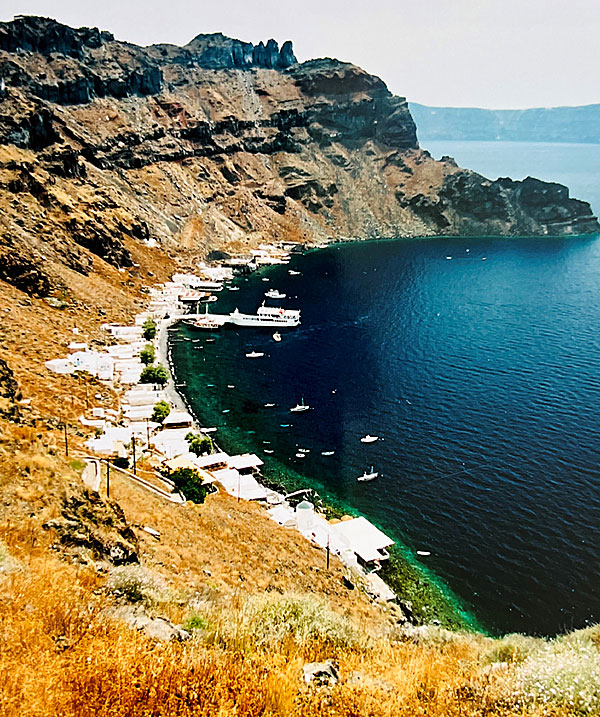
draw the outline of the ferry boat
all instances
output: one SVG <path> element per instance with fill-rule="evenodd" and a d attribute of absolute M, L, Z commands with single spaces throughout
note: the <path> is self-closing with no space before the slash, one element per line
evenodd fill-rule
<path fill-rule="evenodd" d="M 265 293 L 265 297 L 275 299 L 282 299 L 286 298 L 286 294 L 281 292 L 276 289 L 271 289 L 266 292 Z"/>
<path fill-rule="evenodd" d="M 257 310 L 256 315 L 244 314 L 237 309 L 229 314 L 229 322 L 237 326 L 274 327 L 294 327 L 300 325 L 300 311 L 296 310 L 287 310 L 276 307 L 268 307 L 263 304 Z"/>

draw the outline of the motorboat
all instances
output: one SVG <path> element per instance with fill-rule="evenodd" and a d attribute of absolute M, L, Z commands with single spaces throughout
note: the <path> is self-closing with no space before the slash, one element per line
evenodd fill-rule
<path fill-rule="evenodd" d="M 267 408 L 273 407 L 277 404 L 273 403 L 267 403 L 263 405 Z"/>
<path fill-rule="evenodd" d="M 272 454 L 275 452 L 271 449 L 263 449 L 263 452 L 267 454 Z"/>
<path fill-rule="evenodd" d="M 377 478 L 379 474 L 378 472 L 374 472 L 373 467 L 372 465 L 371 468 L 371 472 L 366 472 L 357 478 L 358 481 L 361 482 L 371 481 Z"/>
<path fill-rule="evenodd" d="M 276 289 L 271 289 L 266 292 L 265 293 L 265 297 L 275 299 L 282 299 L 286 298 L 286 294 L 281 292 Z"/>
<path fill-rule="evenodd" d="M 289 271 L 288 269 L 288 274 L 291 275 L 300 275 L 301 273 L 301 272 L 294 270 L 290 269 Z"/>
<path fill-rule="evenodd" d="M 247 358 L 256 358 L 263 357 L 265 353 L 261 352 L 252 351 L 250 352 L 245 354 Z"/>
<path fill-rule="evenodd" d="M 298 404 L 290 409 L 290 412 L 303 412 L 309 410 L 310 406 L 304 403 L 304 399 L 302 397 L 300 405 Z"/>
<path fill-rule="evenodd" d="M 282 339 L 281 335 L 279 332 L 275 332 L 272 337 L 275 342 L 280 342 Z"/>
<path fill-rule="evenodd" d="M 295 454 L 295 457 L 299 459 L 303 459 L 306 458 L 306 454 L 298 452 L 298 453 Z"/>
<path fill-rule="evenodd" d="M 335 454 L 335 451 L 331 450 L 332 451 L 322 451 L 321 454 L 323 456 L 330 456 Z"/>
<path fill-rule="evenodd" d="M 361 442 L 366 444 L 375 442 L 378 440 L 378 436 L 372 436 L 368 434 L 367 435 L 361 438 L 360 440 Z"/>
<path fill-rule="evenodd" d="M 229 291 L 239 291 L 240 289 L 240 287 L 236 286 L 230 286 L 228 287 Z"/>

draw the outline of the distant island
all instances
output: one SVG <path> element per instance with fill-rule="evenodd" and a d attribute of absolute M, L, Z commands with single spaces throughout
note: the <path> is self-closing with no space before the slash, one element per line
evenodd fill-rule
<path fill-rule="evenodd" d="M 548 142 L 585 143 L 600 143 L 600 104 L 570 107 L 538 108 L 518 110 L 490 110 L 478 108 L 432 107 L 410 102 L 409 107 L 418 129 L 419 141 L 448 140 Z"/>

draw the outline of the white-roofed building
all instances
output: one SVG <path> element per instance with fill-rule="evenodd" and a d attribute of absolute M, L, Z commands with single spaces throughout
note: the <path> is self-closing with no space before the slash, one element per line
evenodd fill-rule
<path fill-rule="evenodd" d="M 350 520 L 346 520 L 330 526 L 331 535 L 341 539 L 358 557 L 362 562 L 367 563 L 388 559 L 390 554 L 385 550 L 395 542 L 366 519 L 361 516 Z"/>
<path fill-rule="evenodd" d="M 243 474 L 250 472 L 251 473 L 258 471 L 263 462 L 259 457 L 254 454 L 243 454 L 229 457 L 228 462 L 229 467 L 238 471 Z"/>
<path fill-rule="evenodd" d="M 190 429 L 193 425 L 193 417 L 188 413 L 184 411 L 171 411 L 163 421 L 163 425 L 165 429 L 180 428 L 185 428 Z"/>

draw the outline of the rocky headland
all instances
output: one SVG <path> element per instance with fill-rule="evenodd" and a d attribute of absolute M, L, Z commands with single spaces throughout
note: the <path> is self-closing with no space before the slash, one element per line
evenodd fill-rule
<path fill-rule="evenodd" d="M 187 46 L 157 45 L 144 48 L 115 40 L 111 33 L 88 28 L 73 29 L 46 18 L 22 17 L 0 24 L 0 221 L 1 278 L 34 295 L 46 295 L 64 280 L 65 268 L 87 276 L 98 259 L 115 267 L 132 267 L 131 242 L 142 250 L 153 244 L 169 255 L 183 257 L 219 249 L 238 251 L 263 240 L 289 238 L 308 243 L 333 239 L 452 234 L 489 235 L 563 235 L 598 231 L 599 226 L 588 204 L 571 198 L 566 187 L 533 179 L 492 181 L 456 165 L 449 157 L 437 162 L 418 145 L 415 126 L 405 99 L 391 94 L 382 80 L 353 65 L 326 58 L 298 64 L 290 42 L 244 43 L 218 34 L 197 36 Z"/>

